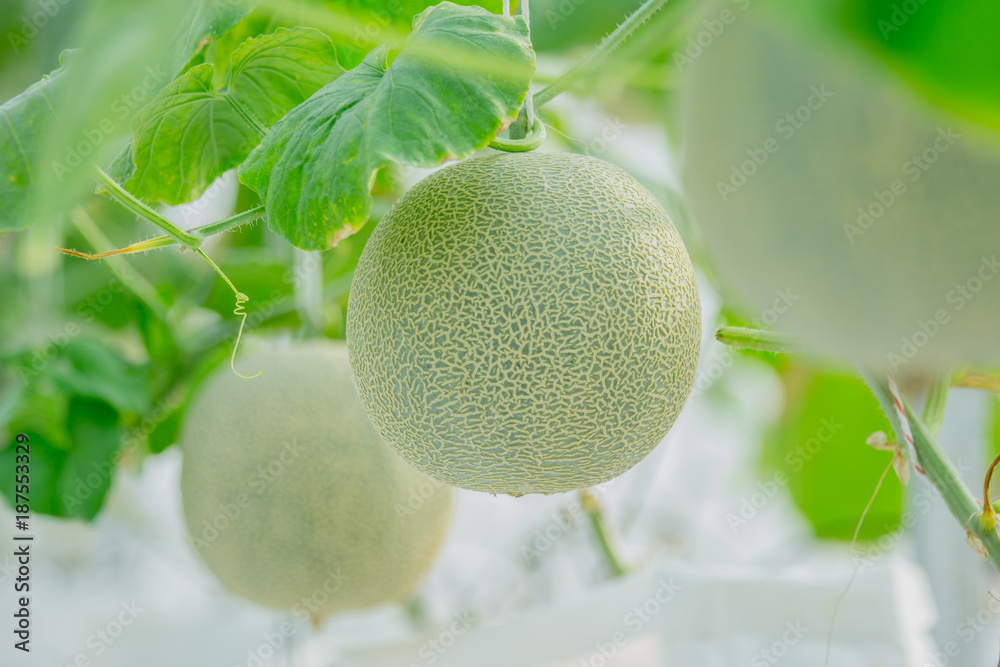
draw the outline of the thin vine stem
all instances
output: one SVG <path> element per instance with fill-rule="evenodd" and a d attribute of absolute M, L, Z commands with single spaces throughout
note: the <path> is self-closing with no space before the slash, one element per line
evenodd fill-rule
<path fill-rule="evenodd" d="M 872 507 L 883 484 L 889 473 L 893 468 L 894 460 L 890 460 L 888 464 L 882 473 L 872 494 L 859 519 L 852 537 L 850 548 L 855 560 L 855 566 L 851 576 L 845 588 L 835 602 L 833 609 L 831 622 L 828 632 L 826 650 L 825 667 L 829 667 L 829 662 L 832 651 L 832 643 L 835 625 L 840 605 L 850 591 L 860 569 L 861 560 L 858 554 L 857 544 L 862 527 L 867 516 Z M 893 459 L 897 456 L 893 453 Z"/>
<path fill-rule="evenodd" d="M 134 243 L 122 248 L 92 254 L 64 248 L 58 248 L 59 251 L 72 256 L 89 260 L 102 259 L 119 255 L 133 254 L 178 244 L 177 239 L 166 236 L 161 236 Z M 191 229 L 188 233 L 202 240 L 208 237 L 236 228 L 265 216 L 264 206 L 260 205 L 253 208 L 225 219 Z"/>
<path fill-rule="evenodd" d="M 94 253 L 88 253 L 70 249 L 58 247 L 57 251 L 70 256 L 90 260 L 104 259 L 116 256 L 134 254 L 177 244 L 176 240 L 166 236 L 162 236 L 131 244 L 123 248 L 119 248 L 111 250 Z"/>
<path fill-rule="evenodd" d="M 242 375 L 235 368 L 235 356 L 241 340 L 246 321 L 248 315 L 244 309 L 245 302 L 249 301 L 249 297 L 239 291 L 228 277 L 214 261 L 201 249 L 197 248 L 195 252 L 208 262 L 211 267 L 218 273 L 235 294 L 236 298 L 236 306 L 234 310 L 234 315 L 241 316 L 241 322 L 231 357 L 231 368 L 234 373 L 241 378 L 246 379 L 252 379 L 257 377 L 263 373 L 259 370 L 255 375 L 249 376 Z"/>
<path fill-rule="evenodd" d="M 946 374 L 934 378 L 931 382 L 922 412 L 921 419 L 934 436 L 938 434 L 943 423 L 950 383 L 950 377 Z"/>
<path fill-rule="evenodd" d="M 613 576 L 618 577 L 622 576 L 628 572 L 627 566 L 623 563 L 623 559 L 618 555 L 608 530 L 606 519 L 599 501 L 590 490 L 585 489 L 580 491 L 581 504 L 588 516 L 602 552 Z"/>
<path fill-rule="evenodd" d="M 517 141 L 525 139 L 534 129 L 535 121 L 532 96 L 530 92 L 530 85 L 520 112 L 514 122 L 509 129 L 508 135 L 510 140 Z M 528 27 L 530 37 L 530 11 L 529 0 L 520 0 L 520 14 L 525 23 Z M 544 140 L 544 126 L 542 129 L 542 137 Z"/>
<path fill-rule="evenodd" d="M 539 109 L 596 69 L 613 52 L 620 46 L 643 24 L 667 4 L 668 0 L 647 0 L 583 59 L 548 86 L 533 95 L 534 109 Z"/>
<path fill-rule="evenodd" d="M 198 248 L 201 243 L 201 239 L 183 231 L 126 190 L 98 166 L 94 165 L 96 178 L 100 185 L 108 192 L 110 196 L 123 206 L 162 230 L 169 236 L 174 239 L 180 244 L 192 249 Z"/>
<path fill-rule="evenodd" d="M 227 231 L 264 217 L 266 213 L 264 205 L 259 205 L 241 213 L 237 214 L 216 222 L 210 223 L 191 229 L 190 233 L 200 238 L 204 238 Z"/>
<path fill-rule="evenodd" d="M 989 494 L 992 478 L 997 465 L 1000 464 L 1000 455 L 996 455 L 989 467 L 984 480 L 983 491 L 983 512 L 981 518 L 981 522 L 985 530 L 993 533 L 996 529 L 996 514 L 991 503 Z"/>
<path fill-rule="evenodd" d="M 528 152 L 536 149 L 542 145 L 546 137 L 546 125 L 537 116 L 529 133 L 521 138 L 506 138 L 498 137 L 489 143 L 490 148 L 507 152 Z"/>
<path fill-rule="evenodd" d="M 964 372 L 952 378 L 951 385 L 957 387 L 964 387 L 980 389 L 996 392 L 1000 392 L 1000 377 L 990 374 L 975 372 Z"/>
<path fill-rule="evenodd" d="M 739 348 L 777 353 L 793 353 L 800 349 L 792 337 L 782 333 L 742 327 L 727 326 L 719 329 L 716 333 L 716 339 L 724 344 Z"/>
<path fill-rule="evenodd" d="M 111 257 L 107 263 L 107 267 L 123 285 L 128 287 L 160 320 L 170 326 L 166 313 L 166 305 L 160 297 L 154 286 L 145 279 L 142 274 L 129 264 L 125 258 Z M 69 212 L 70 219 L 87 241 L 93 245 L 110 244 L 98 226 L 82 207 L 76 207 Z"/>

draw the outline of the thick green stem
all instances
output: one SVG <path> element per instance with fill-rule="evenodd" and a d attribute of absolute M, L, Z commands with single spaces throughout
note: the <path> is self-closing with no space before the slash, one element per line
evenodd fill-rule
<path fill-rule="evenodd" d="M 934 437 L 908 404 L 904 400 L 905 411 L 912 431 L 918 462 L 929 481 L 938 490 L 949 510 L 958 522 L 979 539 L 983 546 L 989 561 L 996 571 L 1000 573 L 1000 536 L 996 530 L 985 530 L 980 519 L 981 508 L 953 465 L 935 441 Z M 862 374 L 894 428 L 898 439 L 902 438 L 903 430 L 886 380 L 879 374 L 865 368 L 860 368 Z"/>
<path fill-rule="evenodd" d="M 921 421 L 926 425 L 930 433 L 936 437 L 939 432 L 943 421 L 946 408 L 948 392 L 950 385 L 950 378 L 948 374 L 932 379 L 925 402 L 921 417 Z"/>
<path fill-rule="evenodd" d="M 539 109 L 601 65 L 613 51 L 623 44 L 638 28 L 664 6 L 668 0 L 647 0 L 582 60 L 551 84 L 534 95 L 533 100 L 534 108 Z"/>
<path fill-rule="evenodd" d="M 539 117 L 536 117 L 530 132 L 524 137 L 519 139 L 507 138 L 495 138 L 489 145 L 491 148 L 507 152 L 528 152 L 536 149 L 542 145 L 546 137 L 546 131 L 545 126 Z M 515 133 L 511 132 L 512 137 Z"/>
<path fill-rule="evenodd" d="M 519 114 L 509 129 L 508 137 L 512 140 L 523 140 L 532 129 L 535 121 L 534 117 L 533 102 L 531 93 L 529 88 L 525 101 Z M 529 36 L 530 34 L 530 13 L 529 0 L 520 0 L 520 9 L 522 18 L 529 27 Z"/>
<path fill-rule="evenodd" d="M 263 204 L 255 207 L 243 212 L 222 220 L 191 229 L 190 232 L 200 238 L 205 238 L 235 228 L 264 217 L 266 213 Z"/>
<path fill-rule="evenodd" d="M 159 228 L 182 245 L 192 249 L 200 247 L 201 239 L 191 235 L 177 227 L 173 224 L 123 188 L 118 183 L 99 167 L 94 165 L 97 182 L 107 191 L 110 196 L 126 208 Z"/>
<path fill-rule="evenodd" d="M 84 253 L 74 250 L 60 249 L 60 251 L 73 256 L 88 259 L 102 259 L 120 255 L 133 254 L 178 244 L 178 240 L 167 236 L 161 236 L 132 244 L 124 248 L 92 254 Z M 190 232 L 192 236 L 202 240 L 210 236 L 230 230 L 265 216 L 264 206 L 259 206 L 226 219 L 194 228 Z"/>
<path fill-rule="evenodd" d="M 799 347 L 789 335 L 781 333 L 749 328 L 727 326 L 719 329 L 716 334 L 716 339 L 727 345 L 739 348 L 777 353 L 791 353 L 799 351 Z"/>
<path fill-rule="evenodd" d="M 943 416 L 947 394 L 948 380 L 947 376 L 934 379 L 924 411 L 930 423 L 929 428 L 904 400 L 904 408 L 911 431 L 918 464 L 927 478 L 940 494 L 949 510 L 962 526 L 981 543 L 992 566 L 1000 574 L 1000 535 L 988 517 L 985 526 L 982 519 L 982 509 L 959 475 L 954 466 L 937 444 L 932 430 L 939 428 Z M 727 344 L 745 348 L 775 352 L 795 351 L 795 346 L 786 335 L 752 329 L 724 327 L 717 334 L 718 339 Z M 904 432 L 885 376 L 870 369 L 858 367 L 893 427 L 898 441 L 902 441 Z"/>
<path fill-rule="evenodd" d="M 624 565 L 622 560 L 617 553 L 610 535 L 602 508 L 598 500 L 591 491 L 585 489 L 580 491 L 581 504 L 588 516 L 601 550 L 614 577 L 622 576 L 628 572 L 628 568 Z"/>

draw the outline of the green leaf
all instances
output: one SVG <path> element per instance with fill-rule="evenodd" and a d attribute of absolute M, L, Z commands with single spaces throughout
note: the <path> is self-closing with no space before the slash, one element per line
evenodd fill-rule
<path fill-rule="evenodd" d="M 103 400 L 124 412 L 140 414 L 149 407 L 149 399 L 144 376 L 140 369 L 132 365 L 111 348 L 96 340 L 77 339 L 64 346 L 59 357 L 53 361 L 48 372 L 60 389 L 66 393 Z"/>
<path fill-rule="evenodd" d="M 182 408 L 171 411 L 164 420 L 157 422 L 155 426 L 148 436 L 148 444 L 150 451 L 154 454 L 160 453 L 175 443 L 178 437 L 180 427 L 183 417 L 184 411 Z"/>
<path fill-rule="evenodd" d="M 880 430 L 892 437 L 890 425 L 872 394 L 860 380 L 852 377 L 828 374 L 815 374 L 798 365 L 792 365 L 784 375 L 788 404 L 776 436 L 766 450 L 766 455 L 786 477 L 788 488 L 795 503 L 811 524 L 818 536 L 846 540 L 851 539 L 864 509 L 875 490 L 879 478 L 891 459 L 891 453 L 876 450 L 865 443 L 869 435 Z M 860 535 L 861 539 L 872 539 L 898 528 L 902 507 L 902 487 L 891 470 L 869 511 Z"/>
<path fill-rule="evenodd" d="M 89 521 L 94 518 L 102 505 L 115 472 L 115 459 L 121 445 L 121 431 L 118 412 L 106 402 L 98 399 L 75 396 L 69 400 L 65 419 L 58 425 L 66 430 L 70 447 L 65 450 L 44 433 L 31 429 L 16 429 L 29 436 L 30 468 L 30 501 L 32 513 L 45 514 L 59 517 L 80 518 Z M 0 469 L 14 471 L 16 451 L 13 446 L 0 451 Z M 13 506 L 15 500 L 13 475 L 4 475 L 0 483 L 0 491 Z"/>
<path fill-rule="evenodd" d="M 205 51 L 212 42 L 217 40 L 237 26 L 251 12 L 248 3 L 230 0 L 202 0 L 193 4 L 181 24 L 182 28 L 176 35 L 168 48 L 167 65 L 171 81 L 195 64 L 203 60 Z M 106 171 L 118 183 L 125 184 L 135 171 L 133 156 L 133 142 L 129 141 L 114 159 Z"/>
<path fill-rule="evenodd" d="M 215 66 L 209 63 L 196 65 L 166 87 L 133 118 L 133 157 L 136 169 L 126 186 L 133 194 L 150 201 L 178 204 L 196 199 L 222 173 L 239 165 L 258 143 L 269 127 L 294 107 L 342 73 L 331 41 L 323 33 L 310 28 L 278 29 L 275 33 L 247 40 L 232 54 L 230 80 L 224 89 L 214 89 Z"/>
<path fill-rule="evenodd" d="M 48 443 L 44 435 L 30 430 L 23 430 L 29 438 L 30 470 L 30 504 L 32 513 L 62 516 L 62 510 L 58 492 L 59 478 L 67 456 L 65 451 Z M 0 471 L 15 471 L 17 453 L 12 445 L 0 452 Z M 14 475 L 4 474 L 0 480 L 0 490 L 13 508 L 15 502 Z"/>
<path fill-rule="evenodd" d="M 249 14 L 251 7 L 247 2 L 228 0 L 202 0 L 192 5 L 182 24 L 182 28 L 175 37 L 168 50 L 170 60 L 168 65 L 175 77 L 190 67 L 193 61 L 200 58 L 210 43 L 224 35 L 232 29 Z"/>
<path fill-rule="evenodd" d="M 372 203 L 370 191 L 376 171 L 390 161 L 431 168 L 450 158 L 463 158 L 486 146 L 504 124 L 515 116 L 525 97 L 535 64 L 524 20 L 495 15 L 477 7 L 462 7 L 446 2 L 428 9 L 417 18 L 405 49 L 389 67 L 387 45 L 374 49 L 362 63 L 313 95 L 278 122 L 240 168 L 240 181 L 257 191 L 265 202 L 269 227 L 295 245 L 306 250 L 325 249 L 357 230 L 367 221 Z"/>
<path fill-rule="evenodd" d="M 20 95 L 0 106 L 0 232 L 27 228 L 33 221 L 33 193 L 37 178 L 36 172 L 42 168 L 40 161 L 44 152 L 47 130 L 51 125 L 56 109 L 62 102 L 62 93 L 65 87 L 67 56 L 72 52 L 64 52 L 60 57 L 61 67 L 28 88 Z"/>
<path fill-rule="evenodd" d="M 74 397 L 70 402 L 67 425 L 75 446 L 67 454 L 58 482 L 58 493 L 63 516 L 83 519 L 89 521 L 95 517 L 103 503 L 115 472 L 115 458 L 121 444 L 121 431 L 116 410 L 104 401 L 87 398 Z"/>
<path fill-rule="evenodd" d="M 360 64 L 371 48 L 387 38 L 384 33 L 391 30 L 404 33 L 410 31 L 415 17 L 429 7 L 438 3 L 431 0 L 326 0 L 325 5 L 336 12 L 341 11 L 356 21 L 358 26 L 347 34 L 334 34 L 333 38 L 338 49 L 341 64 L 349 68 Z M 502 0 L 461 0 L 455 4 L 468 6 L 477 5 L 494 14 L 500 14 L 502 10 Z"/>
<path fill-rule="evenodd" d="M 62 38 L 80 49 L 69 68 L 63 102 L 58 105 L 56 122 L 50 124 L 41 161 L 45 168 L 36 173 L 38 193 L 35 199 L 40 217 L 57 217 L 92 193 L 94 185 L 91 164 L 107 164 L 120 150 L 130 117 L 174 77 L 163 59 L 194 0 L 146 0 L 140 4 L 129 0 L 89 0 L 79 6 L 68 33 Z"/>

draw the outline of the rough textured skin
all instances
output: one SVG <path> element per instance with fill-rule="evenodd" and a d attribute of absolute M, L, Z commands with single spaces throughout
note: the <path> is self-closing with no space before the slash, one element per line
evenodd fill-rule
<path fill-rule="evenodd" d="M 184 456 L 181 485 L 184 511 L 192 543 L 213 573 L 230 591 L 260 604 L 306 613 L 317 619 L 344 609 L 360 608 L 404 598 L 428 569 L 447 531 L 450 509 L 450 489 L 430 480 L 406 464 L 383 443 L 366 417 L 351 380 L 346 345 L 323 342 L 243 357 L 240 366 L 264 373 L 251 381 L 236 377 L 226 364 L 212 377 L 186 415 L 181 438 Z"/>
<path fill-rule="evenodd" d="M 900 374 L 942 372 L 965 365 L 988 365 L 1000 359 L 1000 263 L 1000 156 L 995 141 L 935 109 L 873 59 L 861 60 L 856 44 L 842 44 L 814 36 L 755 5 L 722 33 L 687 70 L 682 106 L 685 191 L 721 278 L 748 307 L 745 314 L 794 334 L 816 350 L 846 360 L 886 367 Z M 778 292 L 795 297 L 785 313 L 773 319 Z"/>
<path fill-rule="evenodd" d="M 500 154 L 463 161 L 432 174 L 407 193 L 379 223 L 363 252 L 352 286 L 348 315 L 348 345 L 360 395 L 376 428 L 403 458 L 435 479 L 460 487 L 484 492 L 518 494 L 568 491 L 604 482 L 632 468 L 663 439 L 688 397 L 699 354 L 700 306 L 691 263 L 676 229 L 655 199 L 627 173 L 602 161 L 576 154 Z"/>

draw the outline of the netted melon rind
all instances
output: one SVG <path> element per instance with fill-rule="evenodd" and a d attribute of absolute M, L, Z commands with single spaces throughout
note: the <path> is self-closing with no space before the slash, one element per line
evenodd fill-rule
<path fill-rule="evenodd" d="M 632 468 L 664 438 L 689 394 L 699 354 L 700 308 L 692 266 L 678 233 L 657 200 L 626 172 L 605 162 L 580 155 L 531 153 L 470 159 L 436 172 L 418 184 L 382 219 L 365 248 L 353 281 L 348 313 L 348 343 L 359 392 L 376 428 L 404 459 L 433 478 L 471 490 L 514 494 L 568 491 L 604 482 Z"/>

